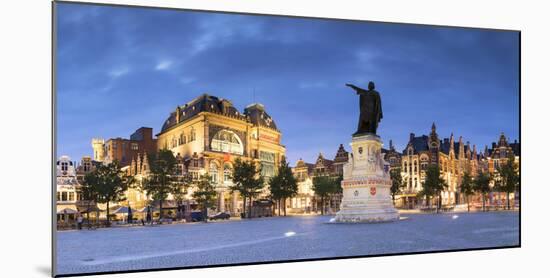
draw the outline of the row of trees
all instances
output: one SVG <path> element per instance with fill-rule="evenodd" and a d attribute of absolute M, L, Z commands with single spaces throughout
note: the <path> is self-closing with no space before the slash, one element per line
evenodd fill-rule
<path fill-rule="evenodd" d="M 517 172 L 517 167 L 514 161 L 514 156 L 508 158 L 506 163 L 496 168 L 497 175 L 493 175 L 479 171 L 474 177 L 468 171 L 463 174 L 459 190 L 466 199 L 468 210 L 470 212 L 470 197 L 478 192 L 482 197 L 482 208 L 485 212 L 486 206 L 486 198 L 491 191 L 502 192 L 506 193 L 507 205 L 507 209 L 510 209 L 510 194 L 519 189 L 519 176 Z M 422 185 L 423 189 L 416 196 L 426 198 L 426 202 L 431 208 L 431 198 L 437 199 L 437 209 L 441 209 L 441 193 L 448 188 L 448 184 L 440 175 L 440 171 L 438 165 L 429 165 L 426 171 L 426 178 Z M 390 173 L 392 181 L 391 193 L 394 204 L 395 202 L 395 196 L 402 192 L 402 188 L 406 187 L 406 183 L 403 182 L 399 169 L 392 169 Z M 493 181 L 494 187 L 490 186 Z"/>

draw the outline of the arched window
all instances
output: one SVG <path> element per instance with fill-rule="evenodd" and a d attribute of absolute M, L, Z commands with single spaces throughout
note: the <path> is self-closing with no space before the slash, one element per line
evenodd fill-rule
<path fill-rule="evenodd" d="M 194 128 L 192 128 L 190 132 L 190 136 L 189 141 L 192 142 L 190 141 L 195 141 L 196 137 L 196 133 Z"/>
<path fill-rule="evenodd" d="M 227 130 L 221 130 L 215 134 L 212 140 L 211 145 L 211 150 L 216 151 L 230 153 L 242 155 L 244 150 L 243 145 L 240 139 L 234 132 Z"/>
<path fill-rule="evenodd" d="M 218 165 L 214 162 L 212 161 L 210 164 L 210 168 L 209 173 L 211 177 L 211 181 L 215 184 L 219 183 L 218 182 Z"/>
<path fill-rule="evenodd" d="M 224 164 L 224 183 L 231 183 L 232 181 L 231 174 L 232 176 L 232 169 L 230 165 L 228 164 Z"/>

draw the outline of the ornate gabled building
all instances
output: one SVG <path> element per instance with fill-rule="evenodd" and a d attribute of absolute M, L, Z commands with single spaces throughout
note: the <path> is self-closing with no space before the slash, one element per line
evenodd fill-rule
<path fill-rule="evenodd" d="M 401 159 L 402 155 L 400 152 L 396 151 L 395 147 L 393 144 L 392 140 L 389 140 L 389 149 L 382 148 L 382 153 L 384 154 L 384 158 L 390 165 L 390 169 L 401 169 Z"/>
<path fill-rule="evenodd" d="M 229 100 L 204 94 L 183 105 L 179 105 L 170 113 L 157 137 L 157 149 L 170 149 L 182 163 L 182 171 L 191 173 L 196 179 L 200 175 L 208 173 L 216 185 L 218 193 L 217 211 L 227 211 L 237 215 L 242 209 L 242 201 L 237 193 L 229 193 L 229 188 L 232 184 L 231 174 L 234 161 L 239 158 L 254 161 L 261 165 L 264 178 L 274 176 L 286 149 L 281 143 L 281 133 L 278 129 L 275 122 L 262 104 L 257 103 L 247 106 L 242 113 L 237 110 Z M 269 194 L 266 185 L 261 197 Z M 189 194 L 193 194 L 191 189 Z"/>
<path fill-rule="evenodd" d="M 297 161 L 296 165 L 292 170 L 298 182 L 298 194 L 294 197 L 288 200 L 286 205 L 288 210 L 292 213 L 309 213 L 317 210 L 321 208 L 321 199 L 316 197 L 313 187 L 313 178 L 317 176 L 341 176 L 343 173 L 343 165 L 348 162 L 349 154 L 344 148 L 341 143 L 333 160 L 326 159 L 321 152 L 316 160 L 315 164 L 308 163 L 304 162 L 301 158 Z M 330 208 L 336 211 L 340 204 L 342 198 L 341 194 L 335 194 L 328 200 Z"/>
<path fill-rule="evenodd" d="M 422 185 L 425 180 L 426 172 L 428 165 L 438 165 L 441 173 L 442 178 L 446 181 L 448 188 L 441 195 L 443 205 L 453 205 L 459 203 L 460 196 L 458 188 L 461 182 L 461 178 L 465 171 L 476 172 L 479 165 L 480 155 L 476 154 L 476 145 L 472 150 L 468 141 L 465 145 L 461 136 L 456 143 L 453 133 L 449 138 L 440 139 L 434 122 L 429 135 L 416 136 L 411 132 L 409 141 L 402 154 L 401 174 L 406 185 L 403 193 L 400 197 L 405 200 L 399 200 L 410 207 L 420 204 L 416 197 L 417 193 L 422 190 Z"/>
<path fill-rule="evenodd" d="M 498 142 L 493 142 L 490 149 L 486 146 L 480 160 L 480 168 L 484 171 L 486 171 L 492 175 L 494 180 L 500 179 L 498 169 L 507 162 L 510 157 L 513 157 L 516 168 L 519 174 L 520 150 L 520 144 L 516 139 L 513 143 L 509 143 L 509 141 L 503 133 L 500 134 Z M 506 203 L 506 193 L 493 190 L 489 195 L 489 204 L 493 205 L 502 206 Z M 519 197 L 519 192 L 510 193 L 510 199 L 513 204 Z M 494 187 L 495 181 L 491 182 L 491 187 Z"/>
<path fill-rule="evenodd" d="M 81 199 L 79 192 L 80 184 L 77 179 L 76 166 L 75 162 L 71 161 L 70 157 L 64 155 L 59 158 L 56 163 L 56 202 L 57 222 L 69 223 L 72 222 L 76 219 L 76 216 L 79 212 L 79 202 Z"/>

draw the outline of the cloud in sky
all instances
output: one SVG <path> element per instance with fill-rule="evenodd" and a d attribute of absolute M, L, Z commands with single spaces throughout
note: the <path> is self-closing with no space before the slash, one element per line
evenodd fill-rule
<path fill-rule="evenodd" d="M 117 78 L 127 74 L 129 72 L 129 68 L 127 67 L 121 67 L 113 69 L 108 73 L 111 77 L 116 78 Z"/>
<path fill-rule="evenodd" d="M 68 154 L 75 159 L 91 154 L 90 139 L 94 137 L 126 137 L 140 126 L 151 126 L 157 133 L 175 105 L 184 103 L 205 92 L 231 100 L 240 111 L 253 101 L 262 102 L 281 130 L 291 164 L 301 157 L 310 163 L 320 151 L 328 158 L 333 158 L 340 142 L 346 147 L 358 123 L 357 95 L 343 84 L 350 83 L 365 87 L 370 80 L 374 80 L 382 97 L 384 118 L 380 124 L 379 133 L 386 142 L 391 138 L 399 150 L 404 148 L 410 132 L 428 134 L 432 122 L 436 122 L 440 136 L 461 135 L 479 148 L 498 139 L 500 131 L 515 140 L 519 135 L 518 34 L 514 32 L 392 24 L 229 14 L 58 3 L 57 58 L 58 114 L 58 154 Z"/>
<path fill-rule="evenodd" d="M 158 62 L 156 66 L 155 67 L 156 70 L 167 70 L 172 66 L 173 62 L 170 60 L 163 60 L 159 62 Z"/>

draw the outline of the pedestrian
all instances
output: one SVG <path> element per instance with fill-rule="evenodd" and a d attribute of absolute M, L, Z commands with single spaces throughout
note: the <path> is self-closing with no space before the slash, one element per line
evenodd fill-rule
<path fill-rule="evenodd" d="M 77 226 L 78 230 L 81 230 L 82 228 L 83 218 L 81 214 L 79 213 L 77 217 Z"/>

